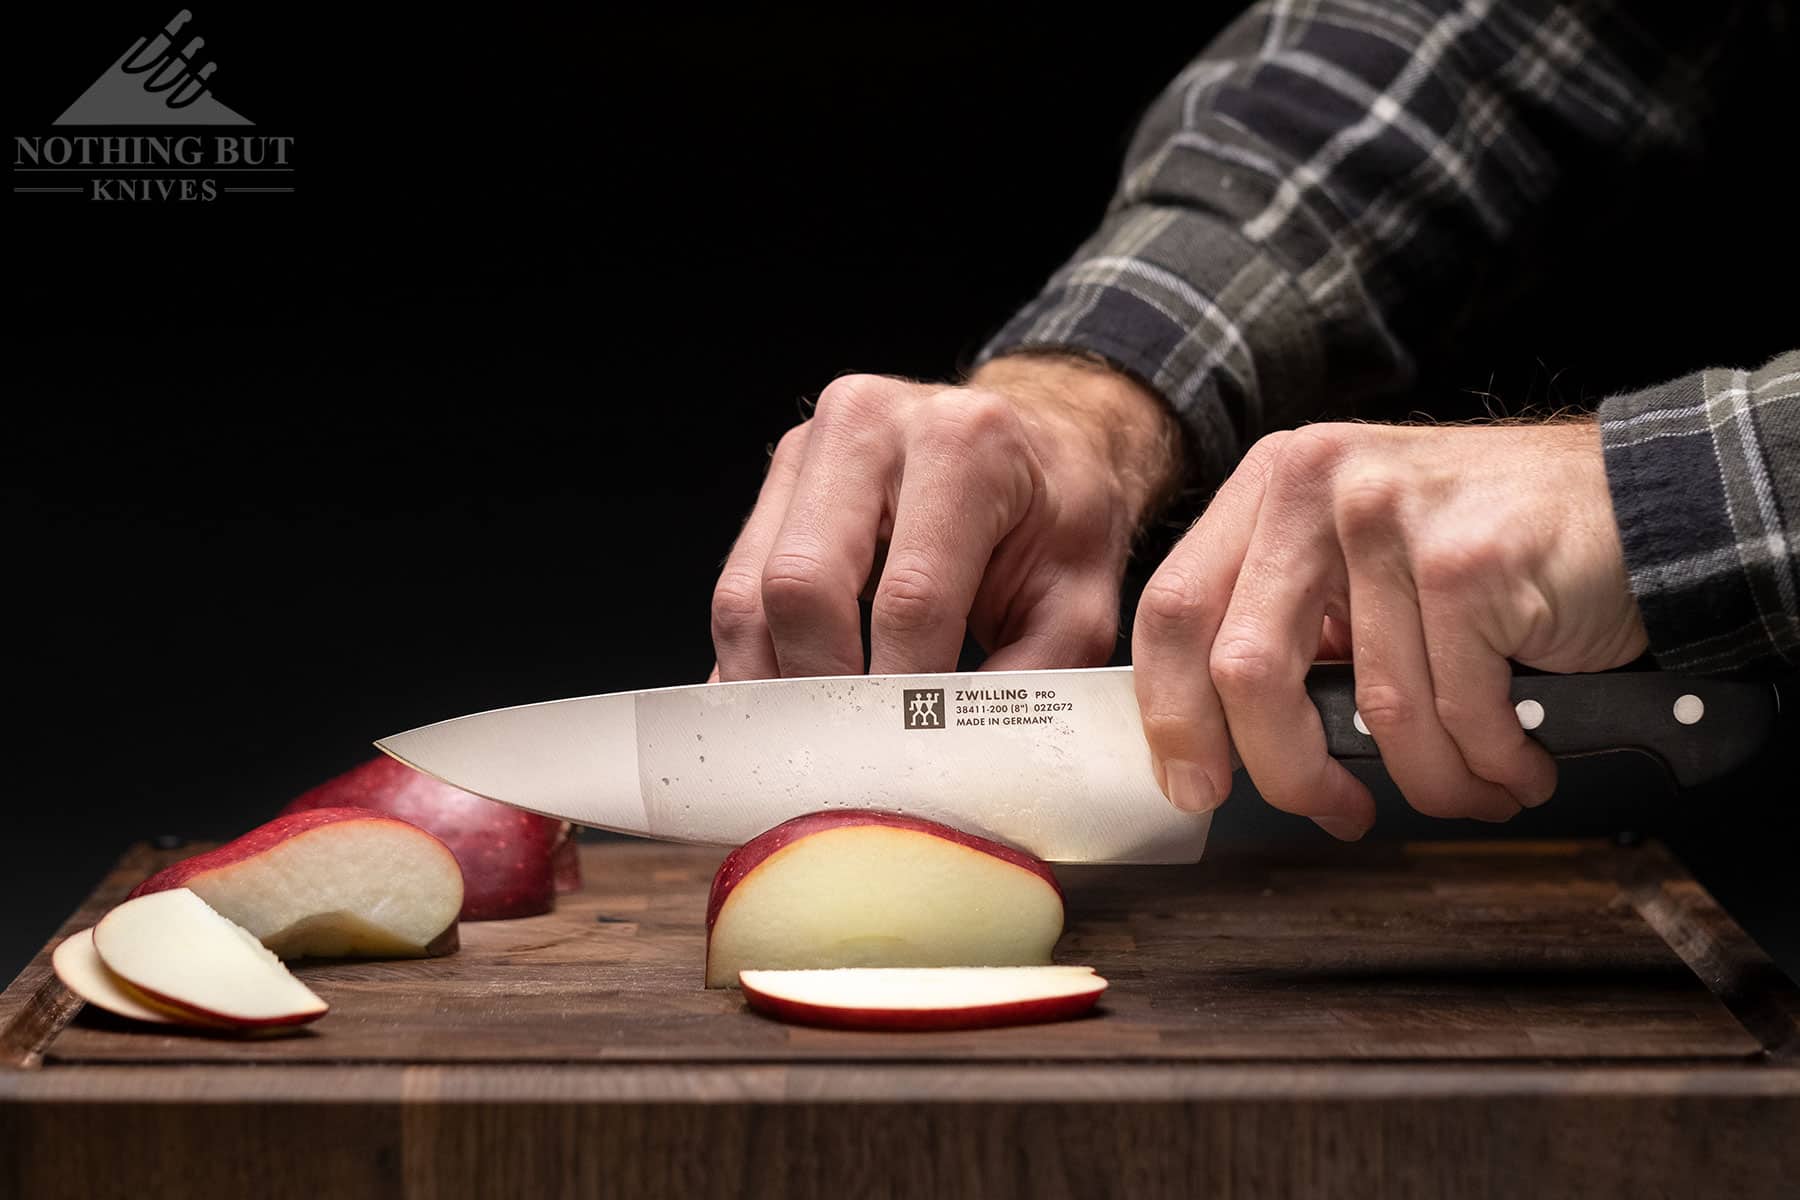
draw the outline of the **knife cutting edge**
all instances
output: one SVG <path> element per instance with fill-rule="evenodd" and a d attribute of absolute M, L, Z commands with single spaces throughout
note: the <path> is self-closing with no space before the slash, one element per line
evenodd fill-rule
<path fill-rule="evenodd" d="M 1211 818 L 1174 810 L 1155 784 L 1128 667 L 929 675 L 847 676 L 700 684 L 541 702 L 455 718 L 384 738 L 376 747 L 411 766 L 483 797 L 591 827 L 681 842 L 735 845 L 790 817 L 833 807 L 887 809 L 935 820 L 1012 844 L 1052 862 L 1170 863 L 1200 859 Z M 1529 734 L 1559 758 L 1629 749 L 1653 755 L 1682 787 L 1704 782 L 1748 760 L 1771 732 L 1780 702 L 1773 686 L 1653 671 L 1588 675 L 1519 675 L 1512 680 L 1515 709 Z M 1347 762 L 1377 760 L 1380 754 L 1357 715 L 1350 665 L 1322 664 L 1308 673 L 1307 690 L 1319 710 L 1330 754 Z"/>

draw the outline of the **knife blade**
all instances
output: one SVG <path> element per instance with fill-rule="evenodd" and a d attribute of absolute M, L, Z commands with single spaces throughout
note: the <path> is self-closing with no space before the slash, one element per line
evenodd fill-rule
<path fill-rule="evenodd" d="M 790 817 L 834 807 L 878 808 L 923 817 L 1002 841 L 1054 862 L 1167 863 L 1198 861 L 1204 849 L 1211 819 L 1173 809 L 1156 785 L 1128 668 L 802 678 L 681 686 L 540 702 L 455 718 L 380 739 L 377 748 L 450 784 L 503 803 L 595 828 L 689 843 L 735 845 Z M 1553 754 L 1563 756 L 1633 749 L 1658 757 L 1681 785 L 1699 783 L 1748 759 L 1772 729 L 1779 700 L 1771 686 L 1655 672 L 1515 677 L 1512 692 L 1522 725 Z M 1351 762 L 1380 757 L 1355 710 L 1354 680 L 1348 663 L 1316 666 L 1306 681 L 1333 756 Z"/>

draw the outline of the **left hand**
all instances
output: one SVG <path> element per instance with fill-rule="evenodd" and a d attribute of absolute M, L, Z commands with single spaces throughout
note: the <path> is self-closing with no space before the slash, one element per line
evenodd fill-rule
<path fill-rule="evenodd" d="M 1556 672 L 1604 670 L 1631 661 L 1646 649 L 1646 633 L 1628 585 L 1596 424 L 1583 422 L 1483 427 L 1411 427 L 1324 423 L 1260 440 L 1146 586 L 1138 608 L 1133 643 L 1137 695 L 1159 781 L 1178 808 L 1208 812 L 1229 794 L 1233 745 L 1263 798 L 1282 810 L 1309 816 L 1333 836 L 1352 841 L 1373 825 L 1375 807 L 1366 788 L 1327 754 L 1322 725 L 1303 685 L 1316 658 L 1352 659 L 1358 709 L 1393 779 L 1412 806 L 1427 815 L 1502 820 L 1547 800 L 1556 785 L 1554 761 L 1521 730 L 1510 699 L 1510 660 Z"/>

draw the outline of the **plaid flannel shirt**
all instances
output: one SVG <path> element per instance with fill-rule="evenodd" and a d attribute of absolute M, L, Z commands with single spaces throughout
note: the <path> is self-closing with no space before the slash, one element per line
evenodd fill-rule
<path fill-rule="evenodd" d="M 1404 393 L 1423 354 L 1443 345 L 1470 316 L 1468 298 L 1554 214 L 1630 185 L 1631 169 L 1696 154 L 1707 117 L 1728 104 L 1740 47 L 1791 44 L 1792 19 L 1778 0 L 1692 0 L 1668 5 L 1514 0 L 1276 0 L 1251 8 L 1168 86 L 1138 124 L 1116 194 L 1098 230 L 981 352 L 977 361 L 1026 350 L 1076 350 L 1100 356 L 1161 394 L 1181 417 L 1199 483 L 1218 483 L 1257 436 L 1315 418 L 1325 406 Z M 1757 372 L 1708 372 L 1601 404 L 1600 417 L 1609 477 L 1631 580 L 1660 663 L 1713 670 L 1800 663 L 1800 602 L 1792 523 L 1800 517 L 1800 398 L 1794 355 Z"/>

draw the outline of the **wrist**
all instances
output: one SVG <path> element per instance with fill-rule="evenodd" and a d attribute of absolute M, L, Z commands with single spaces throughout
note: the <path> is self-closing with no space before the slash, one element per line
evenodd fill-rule
<path fill-rule="evenodd" d="M 987 361 L 968 378 L 967 385 L 995 390 L 1079 426 L 1120 484 L 1133 527 L 1142 526 L 1173 498 L 1183 474 L 1182 428 L 1167 403 L 1145 386 L 1098 357 L 1071 351 L 1014 353 Z"/>

